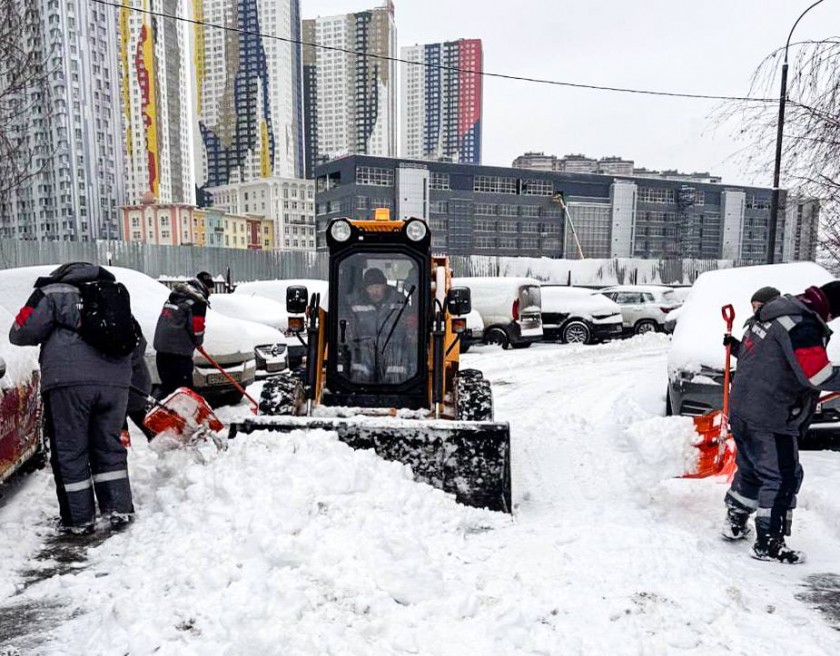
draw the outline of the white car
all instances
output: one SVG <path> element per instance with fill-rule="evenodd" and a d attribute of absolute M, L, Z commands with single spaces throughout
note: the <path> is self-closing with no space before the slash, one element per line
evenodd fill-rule
<path fill-rule="evenodd" d="M 289 279 L 287 280 L 272 280 L 247 282 L 238 284 L 234 291 L 234 297 L 247 296 L 268 299 L 282 306 L 282 313 L 279 318 L 278 327 L 287 337 L 287 354 L 289 366 L 294 368 L 300 365 L 305 354 L 305 347 L 298 338 L 288 330 L 288 315 L 286 311 L 286 289 L 291 286 L 306 286 L 309 296 L 318 292 L 321 296 L 321 308 L 328 309 L 328 282 L 324 280 L 312 279 Z"/>
<path fill-rule="evenodd" d="M 546 340 L 588 344 L 622 337 L 622 310 L 617 304 L 598 292 L 590 289 L 578 287 L 547 285 L 543 284 L 541 289 L 542 299 L 542 318 L 544 335 Z"/>
<path fill-rule="evenodd" d="M 467 287 L 471 290 L 472 307 L 480 313 L 484 327 L 483 339 L 485 343 L 497 344 L 504 348 L 528 348 L 533 342 L 542 340 L 543 334 L 541 317 L 540 282 L 530 278 L 498 277 L 465 277 L 452 279 L 452 286 Z"/>
<path fill-rule="evenodd" d="M 681 302 L 671 287 L 654 285 L 620 285 L 605 288 L 599 291 L 620 306 L 623 318 L 624 331 L 633 334 L 641 334 L 653 331 L 664 331 L 668 313 L 680 306 Z"/>
<path fill-rule="evenodd" d="M 466 329 L 461 339 L 460 353 L 466 353 L 473 344 L 483 344 L 484 323 L 480 314 L 477 310 L 473 309 L 466 316 Z"/>
<path fill-rule="evenodd" d="M 285 341 L 280 332 L 265 325 L 229 317 L 212 309 L 213 297 L 211 297 L 211 308 L 207 311 L 204 350 L 243 387 L 253 383 L 256 374 L 255 347 Z M 138 271 L 119 267 L 106 267 L 128 288 L 131 298 L 132 310 L 140 325 L 148 343 L 146 358 L 154 383 L 158 382 L 153 339 L 160 311 L 170 292 L 165 285 Z M 49 275 L 59 265 L 49 265 L 0 270 L 0 305 L 13 314 L 27 301 L 37 277 Z M 193 379 L 196 390 L 213 404 L 236 403 L 243 397 L 212 364 L 208 363 L 198 351 L 195 355 Z"/>

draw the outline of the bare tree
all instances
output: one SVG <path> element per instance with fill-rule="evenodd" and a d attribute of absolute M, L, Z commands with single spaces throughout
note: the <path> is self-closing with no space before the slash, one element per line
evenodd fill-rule
<path fill-rule="evenodd" d="M 51 153 L 48 123 L 31 130 L 31 118 L 36 113 L 41 116 L 50 115 L 50 102 L 48 53 L 40 26 L 39 3 L 31 0 L 0 0 L 0 237 L 5 233 L 12 208 L 10 203 L 15 191 L 43 172 L 49 164 Z"/>
<path fill-rule="evenodd" d="M 789 61 L 788 96 L 784 126 L 781 177 L 781 187 L 789 189 L 791 193 L 821 200 L 821 230 L 819 247 L 833 268 L 840 269 L 840 156 L 840 36 L 818 41 L 808 41 L 792 44 Z M 773 169 L 778 118 L 778 102 L 756 102 L 732 101 L 719 108 L 717 115 L 718 121 L 736 120 L 738 127 L 737 137 L 746 144 L 741 155 L 750 173 L 765 175 L 770 183 L 770 173 Z M 751 82 L 749 97 L 778 98 L 779 77 L 785 49 L 780 48 L 766 57 L 756 69 Z"/>

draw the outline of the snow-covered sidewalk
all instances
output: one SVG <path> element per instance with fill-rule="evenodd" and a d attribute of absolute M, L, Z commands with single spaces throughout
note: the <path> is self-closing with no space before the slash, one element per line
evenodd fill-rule
<path fill-rule="evenodd" d="M 664 417 L 666 337 L 652 335 L 597 347 L 541 345 L 518 351 L 479 348 L 464 357 L 465 365 L 480 368 L 493 383 L 497 418 L 512 424 L 514 517 L 459 506 L 445 494 L 414 482 L 405 467 L 344 446 L 328 433 L 256 434 L 236 439 L 228 452 L 205 451 L 208 462 L 199 465 L 189 453 L 154 454 L 136 435 L 130 471 L 139 515 L 134 525 L 90 553 L 89 566 L 18 589 L 55 507 L 50 476 L 39 472 L 0 512 L 0 607 L 42 610 L 41 631 L 0 644 L 37 654 L 367 655 L 372 654 L 474 655 L 551 654 L 837 654 L 840 636 L 813 608 L 795 598 L 808 576 L 830 572 L 840 560 L 840 453 L 803 453 L 806 477 L 790 543 L 808 552 L 809 563 L 794 568 L 751 560 L 746 544 L 730 545 L 717 538 L 725 487 L 712 481 L 675 479 L 684 467 L 690 419 Z M 247 409 L 226 410 L 226 419 Z"/>

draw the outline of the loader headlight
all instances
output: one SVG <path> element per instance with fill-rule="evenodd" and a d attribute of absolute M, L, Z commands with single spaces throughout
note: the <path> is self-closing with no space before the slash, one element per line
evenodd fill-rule
<path fill-rule="evenodd" d="M 423 240 L 427 234 L 428 230 L 426 224 L 422 220 L 416 219 L 408 222 L 405 229 L 407 237 L 411 240 L 417 242 Z"/>
<path fill-rule="evenodd" d="M 341 219 L 333 222 L 330 228 L 330 234 L 335 241 L 340 242 L 344 242 L 348 240 L 352 233 L 352 229 L 348 221 L 343 219 Z"/>

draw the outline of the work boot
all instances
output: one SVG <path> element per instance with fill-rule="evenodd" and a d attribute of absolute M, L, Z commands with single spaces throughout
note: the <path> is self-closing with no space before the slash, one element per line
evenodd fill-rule
<path fill-rule="evenodd" d="M 781 522 L 775 530 L 771 530 L 769 517 L 756 517 L 756 541 L 752 548 L 751 556 L 757 560 L 770 561 L 775 561 L 785 564 L 798 564 L 806 562 L 806 556 L 804 552 L 791 549 L 786 545 L 784 537 L 784 526 Z"/>
<path fill-rule="evenodd" d="M 92 534 L 95 528 L 94 523 L 81 524 L 75 525 L 66 523 L 62 521 L 59 521 L 56 527 L 57 533 L 60 535 L 83 536 Z"/>
<path fill-rule="evenodd" d="M 727 508 L 727 514 L 721 529 L 721 537 L 726 540 L 731 541 L 735 541 L 748 538 L 752 534 L 752 530 L 749 524 L 750 510 L 727 495 L 725 501 Z"/>
<path fill-rule="evenodd" d="M 109 518 L 109 522 L 112 529 L 119 530 L 124 528 L 133 521 L 133 513 L 127 513 L 111 512 Z"/>

